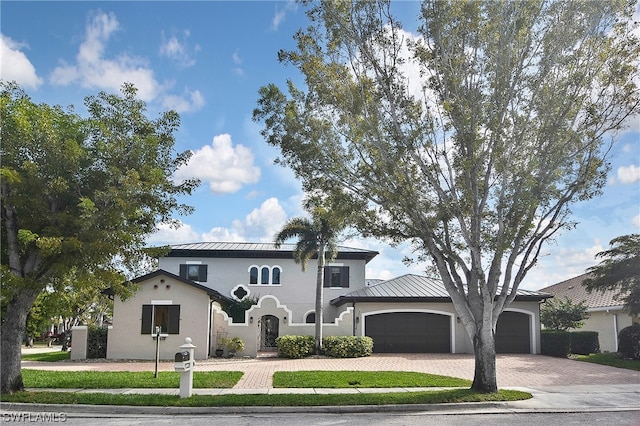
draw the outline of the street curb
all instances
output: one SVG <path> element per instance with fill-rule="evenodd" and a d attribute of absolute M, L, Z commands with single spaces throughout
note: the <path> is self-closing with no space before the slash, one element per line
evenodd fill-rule
<path fill-rule="evenodd" d="M 638 409 L 623 407 L 557 408 L 520 408 L 511 406 L 510 402 L 455 403 L 441 404 L 370 405 L 320 406 L 279 406 L 215 407 L 182 407 L 106 405 L 88 405 L 5 403 L 0 403 L 0 411 L 5 412 L 51 412 L 64 413 L 68 416 L 79 417 L 83 414 L 112 416 L 117 415 L 191 415 L 241 414 L 314 413 L 340 414 L 351 413 L 380 413 L 403 412 L 432 412 L 442 414 L 478 414 L 489 413 L 493 414 L 506 413 L 567 413 L 590 412 L 617 412 L 638 411 Z"/>

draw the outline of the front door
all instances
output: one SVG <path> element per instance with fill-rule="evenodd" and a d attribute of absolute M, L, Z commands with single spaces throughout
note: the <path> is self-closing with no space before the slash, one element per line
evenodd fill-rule
<path fill-rule="evenodd" d="M 279 319 L 272 315 L 264 315 L 261 320 L 262 325 L 261 340 L 261 344 L 260 346 L 261 350 L 276 350 L 276 340 L 279 335 Z"/>

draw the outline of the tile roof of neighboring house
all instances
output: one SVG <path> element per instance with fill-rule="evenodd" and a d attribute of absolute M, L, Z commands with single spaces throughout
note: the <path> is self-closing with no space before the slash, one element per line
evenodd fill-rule
<path fill-rule="evenodd" d="M 274 243 L 225 242 L 197 242 L 199 243 L 180 244 L 170 246 L 171 250 L 166 257 L 233 257 L 256 258 L 290 258 L 296 247 L 296 244 L 283 244 L 277 249 Z M 379 252 L 369 250 L 340 246 L 339 249 L 338 259 L 363 259 L 367 262 L 374 258 Z"/>
<path fill-rule="evenodd" d="M 584 274 L 541 289 L 540 291 L 552 294 L 555 298 L 562 299 L 565 297 L 569 298 L 572 302 L 577 303 L 584 301 L 586 306 L 590 309 L 595 309 L 609 307 L 621 307 L 623 303 L 615 298 L 617 292 L 613 290 L 595 291 L 589 293 L 583 285 L 583 281 L 590 277 L 590 274 Z"/>
<path fill-rule="evenodd" d="M 450 301 L 450 297 L 441 282 L 424 276 L 409 274 L 408 274 L 346 294 L 330 301 L 331 304 L 339 306 L 345 303 L 356 302 L 391 301 L 405 301 L 412 302 L 435 301 Z M 542 292 L 519 289 L 517 293 L 517 300 L 542 300 L 551 297 L 550 295 Z"/>

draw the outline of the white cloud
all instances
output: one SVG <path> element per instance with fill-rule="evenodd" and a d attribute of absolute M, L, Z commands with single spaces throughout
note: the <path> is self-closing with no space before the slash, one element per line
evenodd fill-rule
<path fill-rule="evenodd" d="M 625 167 L 619 167 L 617 171 L 617 176 L 621 183 L 632 183 L 640 181 L 640 167 L 633 165 Z"/>
<path fill-rule="evenodd" d="M 635 227 L 640 228 L 640 215 L 638 215 L 632 218 L 632 223 Z"/>
<path fill-rule="evenodd" d="M 165 95 L 162 100 L 163 107 L 174 110 L 179 113 L 192 112 L 200 110 L 205 105 L 205 101 L 203 96 L 199 90 L 189 91 L 187 88 L 183 96 L 173 95 Z"/>
<path fill-rule="evenodd" d="M 235 65 L 234 69 L 233 67 L 233 72 L 237 75 L 241 77 L 245 74 L 244 70 L 241 66 L 242 62 L 243 62 L 241 56 L 240 58 L 239 53 L 237 49 L 233 54 L 232 56 L 232 60 Z"/>
<path fill-rule="evenodd" d="M 286 213 L 277 198 L 271 198 L 266 200 L 258 207 L 254 209 L 242 219 L 234 220 L 231 228 L 215 227 L 203 235 L 204 241 L 215 241 L 238 242 L 251 241 L 272 242 L 274 236 L 284 224 L 287 217 Z"/>
<path fill-rule="evenodd" d="M 200 45 L 190 46 L 187 39 L 190 35 L 190 30 L 186 30 L 178 35 L 172 35 L 167 38 L 163 31 L 162 36 L 162 43 L 160 47 L 160 55 L 168 58 L 175 62 L 180 68 L 185 68 L 193 66 L 196 62 L 194 56 L 196 52 L 200 50 Z"/>
<path fill-rule="evenodd" d="M 197 178 L 209 184 L 209 189 L 216 194 L 235 193 L 244 185 L 257 182 L 260 177 L 260 169 L 254 165 L 254 157 L 250 149 L 240 144 L 233 146 L 230 134 L 222 134 L 214 137 L 212 145 L 205 146 L 195 152 L 187 164 L 176 171 L 174 178 L 179 181 L 191 178 Z"/>
<path fill-rule="evenodd" d="M 78 82 L 82 87 L 108 89 L 118 92 L 124 82 L 131 82 L 138 90 L 138 95 L 140 99 L 147 101 L 154 99 L 161 90 L 161 86 L 155 79 L 153 70 L 146 66 L 146 60 L 129 55 L 124 54 L 111 58 L 104 58 L 106 45 L 110 38 L 119 28 L 119 24 L 114 14 L 97 13 L 86 26 L 85 37 L 79 48 L 75 64 L 63 64 L 55 68 L 50 77 L 51 83 L 59 85 L 67 85 Z"/>
<path fill-rule="evenodd" d="M 21 50 L 27 46 L 23 44 L 15 42 L 10 38 L 0 34 L 0 78 L 5 81 L 15 81 L 21 86 L 36 89 L 42 84 L 42 80 L 37 74 L 35 68 L 28 58 Z"/>
<path fill-rule="evenodd" d="M 285 21 L 287 15 L 291 12 L 295 12 L 297 9 L 297 3 L 293 0 L 288 0 L 282 7 L 282 3 L 276 2 L 275 7 L 275 13 L 272 19 L 271 26 L 271 31 L 277 31 L 281 23 Z"/>
<path fill-rule="evenodd" d="M 163 245 L 167 244 L 170 245 L 193 242 L 200 240 L 198 233 L 188 224 L 181 223 L 177 229 L 168 224 L 158 224 L 158 230 L 147 239 L 147 244 L 152 246 L 157 245 Z"/>

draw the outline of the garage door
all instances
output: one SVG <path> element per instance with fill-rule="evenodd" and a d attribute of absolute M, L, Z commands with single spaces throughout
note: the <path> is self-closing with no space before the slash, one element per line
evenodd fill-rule
<path fill-rule="evenodd" d="M 496 353 L 531 353 L 530 340 L 530 316 L 524 313 L 505 311 L 500 316 L 497 323 L 496 332 Z"/>
<path fill-rule="evenodd" d="M 373 351 L 377 353 L 451 353 L 450 338 L 450 317 L 445 315 L 415 312 L 406 312 L 404 313 L 390 313 L 370 315 L 365 318 L 365 334 L 373 339 L 374 343 Z"/>

